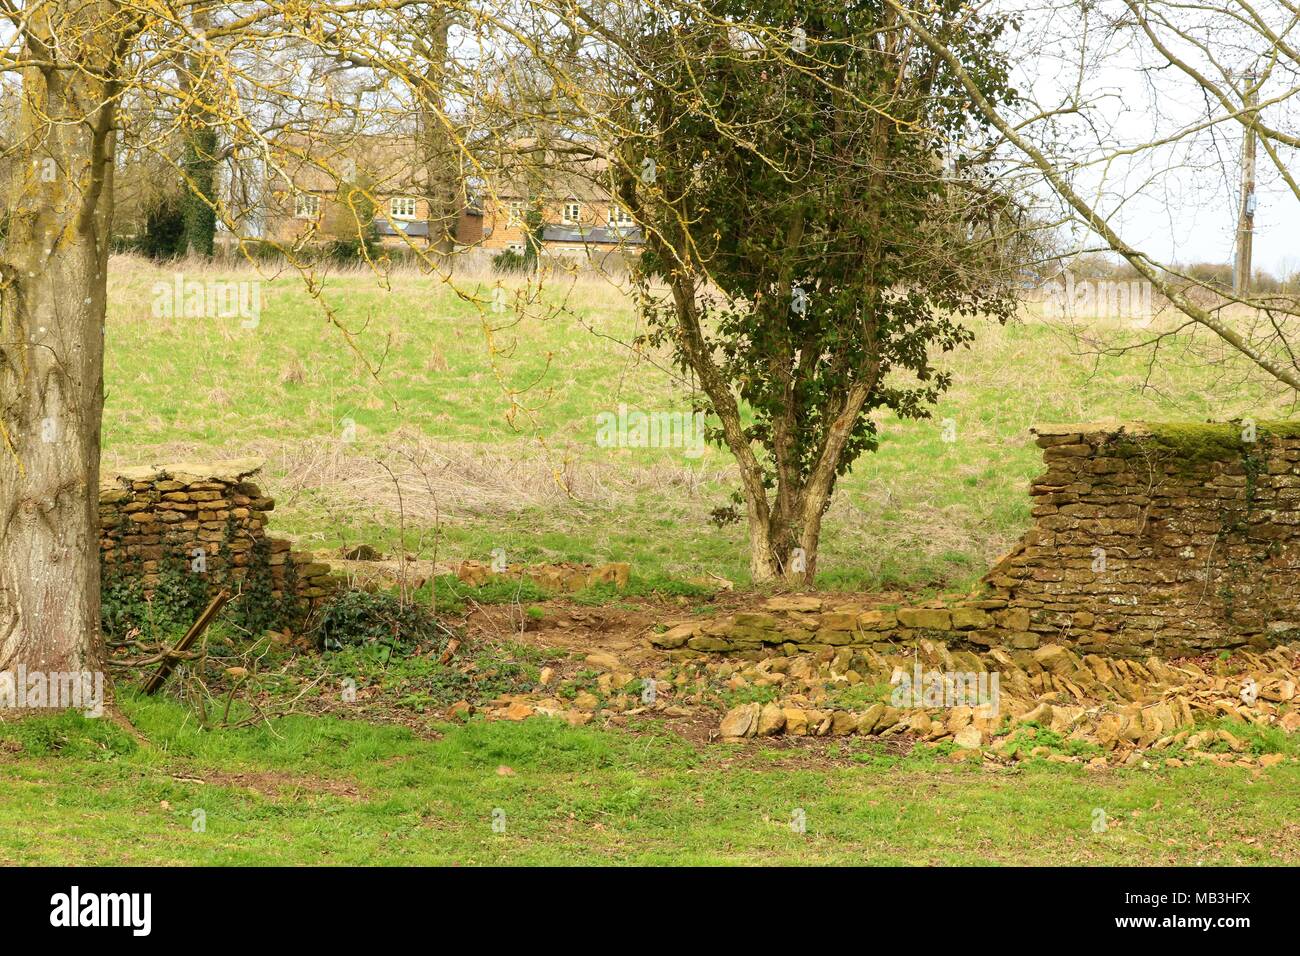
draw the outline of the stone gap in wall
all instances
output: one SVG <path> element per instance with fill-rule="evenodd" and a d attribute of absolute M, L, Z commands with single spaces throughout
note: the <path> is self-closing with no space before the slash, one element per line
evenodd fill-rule
<path fill-rule="evenodd" d="M 651 637 L 652 643 L 686 657 L 709 653 L 767 656 L 777 649 L 789 654 L 853 645 L 891 645 L 931 635 L 958 646 L 1031 650 L 1049 642 L 1070 645 L 1082 652 L 1134 658 L 1187 656 L 1245 646 L 1263 648 L 1296 638 L 1300 627 L 1300 422 L 1247 424 L 1090 424 L 1038 426 L 1034 430 L 1048 470 L 1031 484 L 1033 527 L 985 577 L 983 587 L 963 601 L 903 607 L 837 602 L 820 596 L 776 596 L 759 611 L 707 621 L 687 621 Z"/>

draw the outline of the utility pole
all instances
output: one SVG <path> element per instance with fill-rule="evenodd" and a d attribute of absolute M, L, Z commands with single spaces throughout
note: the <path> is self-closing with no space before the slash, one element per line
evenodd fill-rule
<path fill-rule="evenodd" d="M 1233 289 L 1236 294 L 1243 297 L 1249 294 L 1251 285 L 1254 217 L 1256 209 L 1256 137 L 1253 128 L 1245 127 L 1242 156 L 1242 186 L 1234 272 Z M 1246 75 L 1245 104 L 1249 121 L 1253 123 L 1255 117 L 1254 108 L 1257 103 L 1257 93 L 1254 72 Z"/>

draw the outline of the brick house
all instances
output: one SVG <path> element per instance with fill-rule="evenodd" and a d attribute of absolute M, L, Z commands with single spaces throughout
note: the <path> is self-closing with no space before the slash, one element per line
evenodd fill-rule
<path fill-rule="evenodd" d="M 359 196 L 350 204 L 346 183 L 362 184 L 375 200 L 371 221 L 384 248 L 428 248 L 431 244 L 431 220 L 427 171 L 410 159 L 416 150 L 410 137 L 387 135 L 355 135 L 332 144 L 326 136 L 314 141 L 297 133 L 277 142 L 264 197 L 264 237 L 270 241 L 286 244 L 356 239 L 359 231 L 358 215 L 366 212 L 367 202 Z M 481 216 L 461 182 L 457 182 L 455 240 L 458 246 L 475 244 L 479 240 Z"/>
<path fill-rule="evenodd" d="M 617 254 L 637 254 L 643 243 L 642 231 L 604 183 L 609 178 L 605 162 L 592 160 L 567 169 L 552 168 L 526 176 L 502 176 L 492 188 L 484 188 L 480 207 L 482 215 L 482 247 L 493 250 L 513 249 L 522 252 L 527 240 L 528 213 L 532 208 L 541 211 L 543 253 L 558 258 L 599 260 Z"/>
<path fill-rule="evenodd" d="M 265 195 L 265 238 L 285 245 L 357 238 L 356 216 L 338 182 L 364 182 L 377 203 L 372 223 L 384 248 L 430 247 L 430 212 L 424 170 L 410 159 L 415 150 L 408 136 L 351 136 L 341 143 L 315 142 L 297 136 L 282 141 Z M 509 248 L 522 253 L 527 245 L 529 209 L 540 209 L 543 256 L 599 261 L 638 251 L 643 242 L 639 228 L 601 183 L 605 165 L 590 161 L 577 169 L 481 176 L 459 176 L 456 183 L 458 212 L 454 233 L 457 249 L 480 248 L 495 255 Z"/>

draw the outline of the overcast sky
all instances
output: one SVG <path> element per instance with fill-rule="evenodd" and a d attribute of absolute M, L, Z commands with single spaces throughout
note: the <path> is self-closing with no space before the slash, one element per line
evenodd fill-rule
<path fill-rule="evenodd" d="M 1191 133 L 1188 129 L 1224 112 L 1190 77 L 1168 66 L 1151 44 L 1128 27 L 1117 29 L 1101 15 L 1082 20 L 1068 1 L 1049 7 L 1020 0 L 1007 0 L 1026 13 L 1026 23 L 1015 42 L 1016 84 L 1045 107 L 1076 101 L 1083 111 L 1032 127 L 1036 140 L 1053 143 L 1057 154 L 1093 160 L 1075 179 L 1076 188 L 1112 216 L 1112 224 L 1128 242 L 1163 261 L 1232 262 L 1240 197 L 1242 129 L 1233 119 Z M 1260 149 L 1253 263 L 1256 267 L 1284 273 L 1300 268 L 1300 204 Z M 1258 39 L 1181 6 L 1179 25 L 1195 24 L 1221 64 L 1243 72 L 1253 65 L 1264 46 Z M 1265 119 L 1283 131 L 1300 129 L 1295 108 L 1288 103 L 1267 109 Z M 1296 64 L 1284 64 L 1265 89 L 1264 97 L 1294 88 L 1298 82 Z M 1185 41 L 1168 38 L 1175 50 L 1208 75 L 1216 72 L 1212 64 Z M 1291 15 L 1266 0 L 1257 8 L 1283 26 Z M 1138 149 L 1158 138 L 1177 136 L 1174 142 L 1155 148 Z M 1124 10 L 1120 3 L 1106 2 L 1101 9 L 1112 16 Z M 1293 150 L 1283 160 L 1300 175 Z M 1221 6 L 1233 6 L 1233 0 L 1215 0 Z M 1117 153 L 1138 148 L 1128 157 Z"/>

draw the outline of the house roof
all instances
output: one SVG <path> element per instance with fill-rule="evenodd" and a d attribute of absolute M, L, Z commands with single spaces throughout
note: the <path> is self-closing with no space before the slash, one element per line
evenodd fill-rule
<path fill-rule="evenodd" d="M 645 243 L 640 229 L 636 227 L 570 226 L 564 225 L 555 225 L 543 227 L 543 241 L 594 244 L 623 244 L 640 245 Z"/>
<path fill-rule="evenodd" d="M 424 220 L 411 221 L 391 220 L 381 217 L 375 217 L 374 222 L 378 236 L 385 237 L 404 235 L 414 238 L 427 238 L 429 234 L 429 223 Z"/>
<path fill-rule="evenodd" d="M 419 146 L 411 133 L 367 133 L 321 130 L 293 130 L 282 133 L 270 146 L 276 170 L 271 176 L 284 188 L 313 193 L 333 193 L 339 180 L 365 179 L 377 195 L 424 194 L 429 170 L 418 160 Z M 613 186 L 610 166 L 595 144 L 558 141 L 545 144 L 524 138 L 500 143 L 487 138 L 470 144 L 474 162 L 461 158 L 466 204 L 477 207 L 485 196 L 505 200 L 526 200 L 540 196 L 555 201 L 575 200 L 589 203 L 610 202 Z"/>
<path fill-rule="evenodd" d="M 339 181 L 365 181 L 377 195 L 423 194 L 429 171 L 418 159 L 418 146 L 413 135 L 405 134 L 374 134 L 344 133 L 332 136 L 326 133 L 307 134 L 295 131 L 278 137 L 272 147 L 272 155 L 283 174 L 274 177 L 285 185 L 286 175 L 295 190 L 317 193 L 333 193 Z"/>
<path fill-rule="evenodd" d="M 482 166 L 475 174 L 481 181 L 483 195 L 500 201 L 529 200 L 539 198 L 558 202 L 573 200 L 588 203 L 610 202 L 613 194 L 613 177 L 609 162 L 601 156 L 600 144 L 587 141 L 558 139 L 547 142 L 525 138 L 502 140 L 488 138 L 472 147 Z"/>

